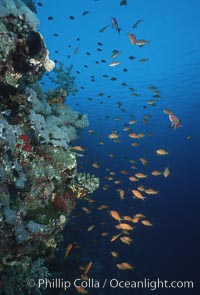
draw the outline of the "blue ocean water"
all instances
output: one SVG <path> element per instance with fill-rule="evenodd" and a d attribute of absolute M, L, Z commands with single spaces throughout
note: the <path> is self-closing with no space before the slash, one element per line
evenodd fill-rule
<path fill-rule="evenodd" d="M 173 294 L 198 294 L 199 282 L 200 243 L 199 226 L 199 211 L 200 207 L 199 192 L 200 138 L 199 134 L 200 86 L 200 45 L 199 34 L 200 20 L 199 16 L 200 4 L 197 0 L 160 1 L 156 0 L 127 0 L 127 5 L 120 6 L 120 0 L 79 1 L 43 1 L 43 6 L 37 8 L 40 21 L 40 30 L 45 37 L 51 58 L 62 62 L 67 66 L 73 63 L 73 72 L 76 76 L 76 85 L 79 91 L 75 96 L 68 95 L 66 104 L 78 111 L 89 114 L 90 127 L 81 133 L 76 143 L 84 147 L 84 157 L 79 158 L 79 171 L 87 171 L 100 177 L 101 187 L 91 197 L 96 203 L 89 203 L 85 200 L 79 200 L 65 231 L 65 246 L 74 240 L 80 246 L 70 260 L 64 263 L 60 262 L 60 267 L 66 277 L 75 278 L 78 273 L 77 268 L 81 265 L 86 265 L 89 261 L 93 261 L 93 267 L 90 271 L 91 277 L 101 280 L 107 277 L 129 280 L 148 278 L 154 280 L 158 279 L 171 281 L 192 280 L 195 286 L 194 290 L 175 289 Z M 139 223 L 131 235 L 133 243 L 128 246 L 117 240 L 111 244 L 110 237 L 118 232 L 115 228 L 116 222 L 110 217 L 109 210 L 116 210 L 122 215 L 132 216 L 136 213 L 143 213 L 154 225 L 148 228 Z M 148 178 L 138 183 L 159 190 L 159 195 L 150 196 L 144 201 L 133 199 L 130 191 L 139 185 L 127 178 L 137 172 L 148 174 Z M 107 289 L 89 290 L 90 294 L 149 294 L 153 292 L 157 294 L 171 294 L 171 290 L 161 289 L 156 291 L 123 289 Z M 162 110 L 172 110 L 180 119 L 183 127 L 172 130 L 168 116 Z M 128 132 L 122 129 L 129 125 L 135 133 L 144 133 L 145 137 L 137 141 L 139 146 L 134 147 L 130 144 L 135 141 L 128 136 Z M 131 44 L 127 35 L 130 31 L 138 39 L 144 39 L 151 42 L 141 47 Z M 118 271 L 116 264 L 124 261 L 134 265 L 134 271 Z M 154 177 L 150 174 L 154 170 L 162 171 L 166 167 L 170 167 L 170 176 L 166 178 L 162 176 Z M 112 50 L 120 50 L 121 54 L 114 60 L 121 62 L 117 67 L 110 67 Z M 115 17 L 121 30 L 120 34 L 111 27 L 111 17 Z M 114 131 L 118 131 L 120 142 L 115 143 L 107 137 Z M 159 147 L 168 150 L 168 156 L 158 157 L 155 152 Z M 47 77 L 43 77 L 44 89 L 53 88 Z M 125 190 L 125 199 L 120 201 L 118 188 Z M 130 159 L 136 159 L 137 170 L 131 169 Z M 109 209 L 100 211 L 96 208 L 103 204 L 109 205 Z M 148 160 L 148 165 L 143 167 L 139 160 L 142 157 Z M 115 172 L 113 181 L 104 178 L 111 172 Z M 120 258 L 116 259 L 110 255 L 110 251 L 117 251 Z M 86 228 L 95 223 L 95 228 L 89 233 Z M 132 30 L 132 25 L 139 19 L 143 20 Z M 155 107 L 147 103 L 150 99 L 155 99 Z M 101 168 L 95 169 L 92 165 L 96 160 Z M 89 208 L 90 214 L 83 213 L 82 207 Z M 109 232 L 109 237 L 102 237 L 101 232 Z M 152 97 L 155 90 L 158 91 L 160 97 Z M 127 170 L 129 174 L 124 176 L 119 170 Z M 148 122 L 144 124 L 143 117 L 148 115 Z M 133 119 L 138 121 L 133 125 L 128 122 Z M 103 33 L 98 31 L 109 24 Z M 139 62 L 140 59 L 149 59 L 145 62 Z M 53 20 L 49 21 L 48 16 L 53 16 Z M 89 11 L 87 15 L 82 15 L 84 11 Z M 92 129 L 94 133 L 88 133 L 88 129 Z M 154 91 L 148 88 L 155 85 Z M 115 185 L 116 179 L 122 182 Z M 73 21 L 69 16 L 74 16 Z M 53 36 L 57 33 L 58 37 Z"/>

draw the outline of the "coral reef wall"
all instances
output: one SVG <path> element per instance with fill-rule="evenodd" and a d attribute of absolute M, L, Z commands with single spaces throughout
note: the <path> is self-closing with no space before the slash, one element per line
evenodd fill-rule
<path fill-rule="evenodd" d="M 65 97 L 72 88 L 63 90 L 58 88 L 45 95 L 42 91 L 39 81 L 45 72 L 53 70 L 54 62 L 50 60 L 43 36 L 38 31 L 39 22 L 35 14 L 21 0 L 0 0 L 0 35 L 1 39 L 0 48 L 0 250 L 1 254 L 0 263 L 0 273 L 1 285 L 0 294 L 27 294 L 27 287 L 25 281 L 29 273 L 34 279 L 49 277 L 47 260 L 53 257 L 54 251 L 62 236 L 62 230 L 69 215 L 75 206 L 77 199 L 91 193 L 99 187 L 99 179 L 87 173 L 78 173 L 76 150 L 70 145 L 77 137 L 77 131 L 89 125 L 87 115 L 75 112 L 67 106 L 63 105 Z M 36 290 L 36 285 L 28 294 L 40 294 L 41 290 Z M 73 79 L 68 71 L 68 80 L 72 86 Z M 61 101 L 57 98 L 62 94 Z"/>

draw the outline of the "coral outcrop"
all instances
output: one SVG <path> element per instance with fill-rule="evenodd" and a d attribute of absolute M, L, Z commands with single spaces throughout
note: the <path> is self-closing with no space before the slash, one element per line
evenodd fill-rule
<path fill-rule="evenodd" d="M 71 146 L 71 142 L 77 138 L 77 132 L 89 124 L 87 116 L 72 110 L 64 104 L 66 96 L 70 93 L 74 93 L 74 79 L 71 75 L 71 70 L 56 78 L 68 77 L 68 84 L 59 83 L 61 87 L 44 94 L 38 82 L 46 71 L 51 71 L 54 67 L 54 62 L 50 60 L 43 36 L 38 31 L 39 22 L 34 13 L 21 0 L 0 0 L 0 34 L 1 38 L 0 51 L 0 250 L 1 254 L 0 261 L 0 294 L 41 294 L 42 290 L 38 290 L 36 286 L 30 290 L 26 283 L 29 274 L 32 279 L 45 278 L 49 277 L 48 265 L 54 256 L 54 252 L 62 238 L 62 230 L 71 212 L 75 206 L 77 199 L 91 193 L 99 187 L 99 179 L 87 173 L 78 173 L 77 160 L 77 153 Z M 59 73 L 63 69 L 59 67 Z"/>
<path fill-rule="evenodd" d="M 46 47 L 44 39 L 40 32 L 37 31 L 37 29 L 39 22 L 34 13 L 20 0 L 10 0 L 12 1 L 0 0 L 0 33 L 1 37 L 0 56 L 0 81 L 1 95 L 15 94 L 19 88 L 22 90 L 26 84 L 36 82 L 41 78 L 45 71 L 51 71 L 55 65 L 53 61 L 49 59 L 49 53 Z"/>

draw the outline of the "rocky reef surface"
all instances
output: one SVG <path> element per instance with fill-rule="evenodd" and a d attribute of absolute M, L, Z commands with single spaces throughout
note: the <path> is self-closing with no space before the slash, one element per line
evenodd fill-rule
<path fill-rule="evenodd" d="M 71 70 L 61 73 L 63 67 L 56 68 L 57 82 L 60 78 L 60 86 L 44 95 L 39 81 L 45 72 L 54 70 L 55 64 L 49 57 L 49 52 L 45 43 L 44 38 L 38 30 L 39 22 L 34 12 L 22 0 L 0 0 L 0 141 L 0 250 L 1 254 L 0 261 L 0 294 L 42 294 L 42 290 L 37 289 L 37 284 L 30 290 L 27 285 L 27 281 L 30 277 L 35 280 L 39 278 L 46 278 L 51 275 L 48 268 L 49 263 L 53 259 L 55 250 L 62 238 L 62 231 L 69 215 L 75 206 L 77 199 L 91 193 L 99 187 L 99 179 L 87 173 L 78 173 L 76 150 L 70 144 L 77 138 L 77 131 L 89 125 L 86 115 L 74 111 L 64 104 L 66 96 L 71 92 L 75 92 L 74 79 L 71 75 Z"/>

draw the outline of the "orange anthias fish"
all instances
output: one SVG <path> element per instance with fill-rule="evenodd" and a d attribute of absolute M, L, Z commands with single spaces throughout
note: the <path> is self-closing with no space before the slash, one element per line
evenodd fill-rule
<path fill-rule="evenodd" d="M 121 241 L 126 244 L 130 245 L 130 244 L 132 241 L 132 239 L 128 236 L 124 236 L 120 238 Z"/>
<path fill-rule="evenodd" d="M 170 172 L 169 167 L 166 167 L 163 172 L 163 174 L 165 178 L 169 176 L 170 174 Z"/>
<path fill-rule="evenodd" d="M 102 205 L 98 207 L 97 210 L 101 211 L 102 210 L 107 209 L 109 207 L 106 205 Z"/>
<path fill-rule="evenodd" d="M 116 265 L 118 269 L 123 270 L 132 270 L 133 268 L 133 266 L 126 262 L 122 262 L 124 263 L 118 264 Z"/>
<path fill-rule="evenodd" d="M 116 61 L 114 62 L 109 63 L 109 66 L 112 67 L 119 65 L 121 62 Z"/>
<path fill-rule="evenodd" d="M 132 230 L 135 228 L 131 226 L 130 225 L 125 223 L 120 223 L 122 224 L 117 224 L 119 225 L 115 226 L 117 229 L 128 230 Z"/>
<path fill-rule="evenodd" d="M 78 287 L 75 287 L 78 293 L 83 294 L 88 294 L 88 291 L 84 288 L 80 286 L 76 286 Z"/>
<path fill-rule="evenodd" d="M 111 210 L 110 213 L 112 217 L 116 220 L 120 222 L 121 220 L 121 218 L 118 212 L 113 210 Z"/>
<path fill-rule="evenodd" d="M 121 234 L 122 233 L 115 235 L 111 238 L 111 240 L 109 241 L 113 242 L 118 239 Z"/>
<path fill-rule="evenodd" d="M 113 50 L 112 53 L 111 58 L 115 58 L 122 52 L 118 50 L 117 50 Z"/>
<path fill-rule="evenodd" d="M 138 217 L 134 217 L 132 220 L 133 223 L 138 223 L 139 219 Z"/>
<path fill-rule="evenodd" d="M 111 20 L 112 28 L 114 28 L 119 34 L 121 30 L 121 28 L 119 28 L 118 23 L 116 19 L 117 18 L 112 17 Z"/>
<path fill-rule="evenodd" d="M 66 247 L 65 258 L 68 257 L 69 254 L 72 248 L 73 247 L 71 243 Z"/>
<path fill-rule="evenodd" d="M 162 156 L 168 155 L 168 151 L 166 151 L 166 150 L 161 148 L 161 149 L 156 150 L 157 155 Z"/>
<path fill-rule="evenodd" d="M 171 121 L 171 124 L 172 122 L 171 127 L 173 127 L 175 131 L 176 128 L 182 127 L 182 126 L 178 117 L 172 114 L 170 114 L 169 116 L 169 120 Z"/>
<path fill-rule="evenodd" d="M 154 176 L 158 176 L 162 174 L 162 172 L 155 170 L 150 173 Z"/>
<path fill-rule="evenodd" d="M 98 162 L 94 162 L 92 165 L 93 167 L 97 169 L 101 167 L 99 165 Z"/>
<path fill-rule="evenodd" d="M 129 179 L 130 181 L 135 182 L 140 180 L 138 178 L 134 176 L 130 176 Z"/>
<path fill-rule="evenodd" d="M 116 258 L 118 257 L 118 253 L 114 251 L 111 251 L 111 255 Z"/>
<path fill-rule="evenodd" d="M 108 138 L 111 139 L 118 139 L 119 135 L 115 133 L 112 133 L 108 135 Z"/>
<path fill-rule="evenodd" d="M 86 266 L 85 268 L 84 275 L 88 275 L 87 274 L 91 268 L 93 264 L 93 263 L 91 260 Z"/>
<path fill-rule="evenodd" d="M 131 43 L 132 44 L 136 44 L 136 39 L 135 35 L 134 35 L 130 33 L 128 33 L 128 37 Z"/>
<path fill-rule="evenodd" d="M 132 192 L 135 198 L 143 200 L 145 200 L 145 198 L 142 194 L 142 193 L 137 190 L 132 190 Z"/>
<path fill-rule="evenodd" d="M 132 218 L 129 216 L 124 216 L 123 219 L 127 221 L 132 221 Z"/>
<path fill-rule="evenodd" d="M 153 226 L 153 225 L 150 221 L 146 220 L 142 220 L 141 223 L 146 226 Z"/>
<path fill-rule="evenodd" d="M 143 46 L 149 44 L 150 42 L 146 40 L 142 39 L 136 40 L 136 43 L 135 44 L 139 46 Z"/>
<path fill-rule="evenodd" d="M 163 112 L 168 115 L 173 115 L 173 112 L 171 110 L 165 109 L 164 108 Z"/>
<path fill-rule="evenodd" d="M 125 199 L 124 198 L 125 192 L 123 189 L 119 189 L 119 195 L 121 200 Z"/>
<path fill-rule="evenodd" d="M 74 150 L 83 152 L 85 150 L 80 146 L 73 146 L 72 149 L 74 149 Z"/>

